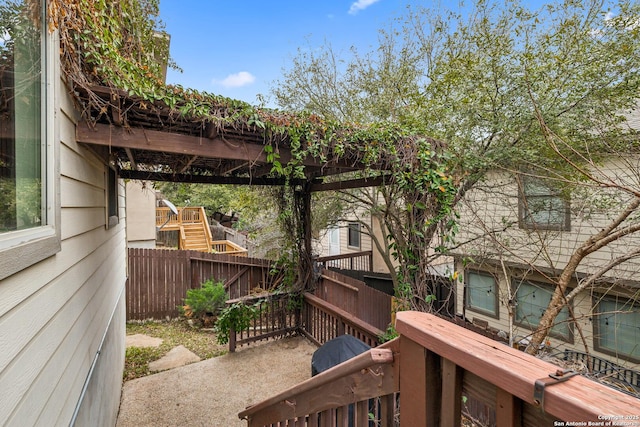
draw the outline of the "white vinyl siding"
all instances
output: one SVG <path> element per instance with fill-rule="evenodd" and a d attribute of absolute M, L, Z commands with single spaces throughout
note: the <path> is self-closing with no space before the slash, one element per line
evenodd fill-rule
<path fill-rule="evenodd" d="M 53 163 L 50 170 L 59 185 L 60 194 L 57 207 L 52 212 L 58 219 L 59 249 L 54 255 L 41 258 L 27 254 L 25 267 L 5 275 L 0 281 L 0 420 L 7 425 L 69 425 L 77 409 L 77 425 L 115 425 L 120 397 L 124 356 L 126 257 L 126 241 L 124 221 L 107 230 L 106 182 L 107 166 L 98 156 L 75 141 L 75 122 L 77 114 L 57 71 L 55 89 L 55 137 L 50 142 Z M 120 181 L 117 186 L 120 218 L 124 218 L 124 184 Z M 81 400 L 84 385 L 88 391 Z M 11 255 L 10 262 L 19 261 Z"/>

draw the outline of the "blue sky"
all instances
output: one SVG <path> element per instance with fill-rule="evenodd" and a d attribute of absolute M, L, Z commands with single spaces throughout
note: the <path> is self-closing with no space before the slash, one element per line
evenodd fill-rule
<path fill-rule="evenodd" d="M 256 94 L 268 95 L 270 85 L 282 76 L 282 70 L 296 53 L 298 48 L 315 47 L 328 42 L 338 51 L 346 51 L 352 46 L 365 50 L 373 49 L 377 44 L 378 31 L 404 12 L 408 3 L 415 5 L 431 3 L 402 0 L 160 0 L 161 19 L 171 37 L 171 57 L 183 69 L 182 73 L 172 70 L 168 71 L 167 82 L 242 100 L 257 105 Z"/>

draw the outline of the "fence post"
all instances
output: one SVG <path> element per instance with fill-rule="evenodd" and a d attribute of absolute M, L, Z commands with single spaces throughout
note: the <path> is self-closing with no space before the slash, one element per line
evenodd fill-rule
<path fill-rule="evenodd" d="M 236 349 L 236 332 L 235 330 L 232 326 L 229 331 L 229 351 L 230 353 L 234 353 Z"/>

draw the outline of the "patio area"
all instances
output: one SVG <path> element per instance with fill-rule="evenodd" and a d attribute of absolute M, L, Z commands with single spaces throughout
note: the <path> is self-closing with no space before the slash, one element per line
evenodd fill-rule
<path fill-rule="evenodd" d="M 195 426 L 246 426 L 246 422 L 239 419 L 237 414 L 248 406 L 272 396 L 311 377 L 311 357 L 317 347 L 303 337 L 292 337 L 239 348 L 233 353 L 130 381 L 124 384 L 117 427 L 154 427 L 186 425 Z"/>

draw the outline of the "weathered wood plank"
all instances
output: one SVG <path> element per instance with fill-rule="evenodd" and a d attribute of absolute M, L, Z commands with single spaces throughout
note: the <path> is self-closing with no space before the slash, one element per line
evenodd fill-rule
<path fill-rule="evenodd" d="M 500 388 L 496 388 L 496 423 L 497 427 L 522 427 L 521 408 L 521 401 L 514 396 Z"/>
<path fill-rule="evenodd" d="M 454 363 L 447 359 L 442 359 L 442 390 L 441 421 L 442 425 L 457 427 L 461 426 L 461 407 L 462 395 L 461 397 L 463 371 Z"/>
<path fill-rule="evenodd" d="M 426 360 L 425 349 L 414 341 L 401 336 L 400 339 L 400 352 L 402 359 L 400 366 L 400 389 L 404 396 L 412 396 L 408 399 L 403 399 L 400 415 L 401 425 L 418 426 L 425 425 L 428 416 L 427 411 L 428 409 L 426 404 L 427 400 L 427 377 L 433 373 L 428 372 Z"/>
<path fill-rule="evenodd" d="M 266 424 L 294 416 L 304 416 L 308 414 L 342 406 L 347 403 L 353 403 L 383 394 L 389 394 L 398 391 L 395 369 L 392 365 L 394 358 L 392 349 L 372 349 L 353 358 L 262 402 L 252 406 L 238 414 L 241 419 L 247 418 L 260 425 Z"/>
<path fill-rule="evenodd" d="M 537 379 L 545 378 L 556 370 L 556 366 L 472 332 L 430 314 L 413 312 L 401 312 L 397 314 L 396 328 L 401 335 L 416 342 L 421 346 L 450 360 L 465 369 L 494 384 L 525 402 L 534 404 L 533 393 L 533 385 Z M 545 404 L 544 411 L 562 420 L 598 421 L 598 416 L 603 414 L 630 415 L 637 415 L 637 399 L 580 376 L 575 376 L 568 381 L 546 388 Z"/>

